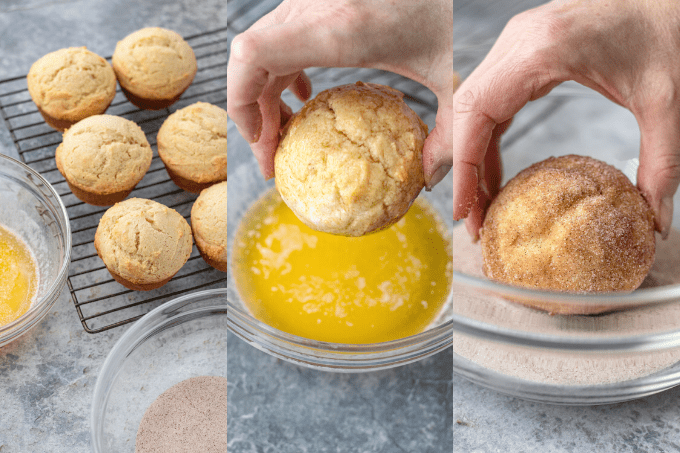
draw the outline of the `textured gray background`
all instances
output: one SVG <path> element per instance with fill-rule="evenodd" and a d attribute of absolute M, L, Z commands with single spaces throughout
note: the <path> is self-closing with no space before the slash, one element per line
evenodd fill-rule
<path fill-rule="evenodd" d="M 90 451 L 89 421 L 91 400 L 98 372 L 106 356 L 126 327 L 94 335 L 85 333 L 79 321 L 68 291 L 64 291 L 52 310 L 38 326 L 18 340 L 0 349 L 0 453 L 62 452 L 83 453 Z M 227 5 L 225 0 L 178 1 L 152 0 L 92 0 L 70 1 L 30 0 L 1 0 L 0 5 L 0 79 L 26 74 L 32 63 L 44 54 L 63 47 L 87 45 L 89 49 L 103 56 L 112 54 L 117 41 L 133 31 L 146 26 L 164 26 L 186 35 L 224 27 L 227 21 Z M 0 152 L 16 157 L 15 150 L 4 123 L 0 123 Z"/>
<path fill-rule="evenodd" d="M 452 448 L 452 357 L 450 349 L 419 363 L 391 370 L 366 374 L 335 374 L 305 369 L 273 358 L 253 348 L 232 334 L 228 342 L 228 363 L 229 453 L 280 452 L 284 453 L 369 452 L 393 453 L 414 452 L 431 453 L 450 452 Z M 322 70 L 316 68 L 308 71 L 316 90 L 361 80 L 392 85 L 414 95 L 418 89 L 413 82 L 394 78 L 392 74 L 379 74 L 366 70 Z M 230 128 L 230 207 L 238 206 L 238 199 L 261 190 L 262 180 L 258 173 L 253 179 L 242 177 L 240 165 L 253 168 L 254 162 L 247 144 L 242 140 L 233 139 Z M 245 28 L 278 2 L 229 1 L 229 37 Z M 434 109 L 413 105 L 429 127 L 434 127 Z M 285 99 L 295 111 L 301 105 L 284 94 Z M 418 92 L 428 102 L 436 102 L 432 93 Z"/>
<path fill-rule="evenodd" d="M 447 350 L 421 362 L 391 370 L 366 374 L 335 374 L 306 369 L 273 358 L 255 349 L 232 335 L 228 338 L 228 393 L 229 433 L 228 448 L 230 453 L 273 452 L 292 453 L 369 452 L 393 453 L 414 452 L 438 453 L 451 451 L 452 399 L 451 351 Z"/>
<path fill-rule="evenodd" d="M 392 370 L 364 375 L 336 375 L 307 370 L 273 359 L 229 334 L 229 411 L 230 452 L 266 453 L 279 452 L 442 452 L 483 452 L 680 452 L 680 388 L 629 403 L 597 407 L 561 407 L 527 402 L 490 391 L 451 375 L 450 349 L 423 362 Z M 89 406 L 97 374 L 106 355 L 125 328 L 95 335 L 85 334 L 68 295 L 64 293 L 46 319 L 21 339 L 0 349 L 0 452 L 89 452 Z M 162 25 L 186 35 L 225 25 L 228 7 L 224 0 L 180 1 L 84 0 L 80 1 L 4 0 L 0 2 L 0 79 L 25 74 L 33 61 L 49 51 L 65 46 L 86 44 L 95 52 L 110 55 L 118 38 L 146 25 Z M 527 2 L 490 1 L 461 2 L 454 0 L 459 15 L 454 23 L 461 68 L 474 66 L 479 53 L 466 51 L 471 47 L 486 48 L 509 15 L 526 6 Z M 4 124 L 0 126 L 0 152 L 13 155 L 14 149 Z"/>

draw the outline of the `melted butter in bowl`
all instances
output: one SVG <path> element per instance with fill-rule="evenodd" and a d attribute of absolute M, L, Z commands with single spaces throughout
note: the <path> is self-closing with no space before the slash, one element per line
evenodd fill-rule
<path fill-rule="evenodd" d="M 36 294 L 38 285 L 38 276 L 36 263 L 29 248 L 17 235 L 0 225 L 0 325 L 5 325 L 15 320 L 28 311 Z"/>
<path fill-rule="evenodd" d="M 315 231 L 302 224 L 285 204 L 275 190 L 271 190 L 250 207 L 236 231 L 232 256 L 232 271 L 240 298 L 254 317 L 280 330 L 305 338 L 332 343 L 363 344 L 391 341 L 416 334 L 428 328 L 442 311 L 451 291 L 451 244 L 446 228 L 430 205 L 419 199 L 399 222 L 384 231 L 357 238 L 337 236 Z"/>

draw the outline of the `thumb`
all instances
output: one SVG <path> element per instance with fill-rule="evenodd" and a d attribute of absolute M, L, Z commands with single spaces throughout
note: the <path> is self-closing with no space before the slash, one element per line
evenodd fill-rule
<path fill-rule="evenodd" d="M 512 118 L 496 126 L 493 131 L 484 159 L 479 172 L 479 180 L 477 190 L 477 203 L 473 205 L 465 221 L 466 229 L 475 242 L 479 238 L 479 232 L 482 226 L 487 209 L 500 190 L 502 171 L 502 167 L 500 157 L 500 143 L 502 135 L 510 126 Z"/>
<path fill-rule="evenodd" d="M 430 134 L 425 142 L 423 150 L 423 166 L 426 185 L 428 190 L 441 181 L 451 168 L 452 164 L 453 130 L 453 93 L 460 83 L 460 76 L 454 71 L 451 78 L 448 92 L 442 96 L 438 96 L 439 106 L 437 113 L 435 129 Z"/>
<path fill-rule="evenodd" d="M 654 211 L 656 228 L 662 235 L 664 239 L 668 236 L 673 216 L 673 197 L 680 183 L 680 111 L 675 104 L 664 106 L 654 102 L 655 105 L 641 115 L 637 115 L 641 133 L 640 162 L 637 177 L 638 187 Z"/>
<path fill-rule="evenodd" d="M 453 117 L 453 111 L 451 106 L 440 106 L 437 113 L 436 121 L 436 125 L 425 141 L 423 149 L 423 167 L 426 184 L 428 190 L 441 181 L 451 168 L 452 162 L 452 156 L 451 152 L 453 145 L 452 129 Z"/>

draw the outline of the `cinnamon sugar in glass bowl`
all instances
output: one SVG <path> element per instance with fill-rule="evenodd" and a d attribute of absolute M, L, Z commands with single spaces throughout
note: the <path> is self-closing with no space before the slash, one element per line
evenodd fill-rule
<path fill-rule="evenodd" d="M 490 281 L 481 273 L 481 247 L 471 243 L 467 234 L 461 226 L 454 227 L 453 325 L 454 372 L 474 382 L 501 392 L 531 400 L 562 404 L 605 404 L 633 399 L 656 393 L 680 384 L 680 231 L 680 195 L 676 194 L 673 226 L 676 230 L 663 242 L 657 234 L 656 261 L 649 275 L 640 288 L 630 293 L 586 294 L 567 294 L 518 288 Z M 556 88 L 546 97 L 529 103 L 516 117 L 500 143 L 504 167 L 503 184 L 527 166 L 553 156 L 572 154 L 588 155 L 617 167 L 635 183 L 639 150 L 639 129 L 632 114 L 591 90 L 574 83 L 566 83 Z M 583 307 L 606 306 L 610 309 L 598 315 L 555 315 L 515 303 L 511 299 L 537 304 L 556 303 L 569 305 L 572 311 L 583 311 Z"/>
<path fill-rule="evenodd" d="M 0 347 L 18 338 L 29 330 L 45 317 L 58 298 L 66 283 L 71 253 L 71 232 L 67 212 L 57 192 L 43 177 L 26 165 L 8 156 L 0 154 L 0 225 L 14 233 L 25 243 L 35 259 L 38 282 L 36 294 L 28 311 L 12 322 L 0 326 Z"/>
<path fill-rule="evenodd" d="M 161 394 L 176 384 L 193 377 L 204 376 L 227 376 L 227 308 L 226 289 L 213 289 L 188 294 L 161 305 L 133 324 L 116 343 L 108 355 L 100 371 L 94 391 L 90 421 L 92 451 L 98 453 L 133 453 L 135 449 L 135 439 L 139 425 L 146 410 Z"/>

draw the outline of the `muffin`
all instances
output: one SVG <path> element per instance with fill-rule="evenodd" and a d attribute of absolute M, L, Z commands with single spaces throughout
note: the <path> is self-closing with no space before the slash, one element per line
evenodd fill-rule
<path fill-rule="evenodd" d="M 131 121 L 120 117 L 108 115 L 95 115 L 78 122 L 64 133 L 62 142 L 56 149 L 55 156 L 57 167 L 66 180 L 73 194 L 86 203 L 99 206 L 111 205 L 126 198 L 148 170 L 152 159 L 152 151 L 144 133 L 138 125 Z"/>
<path fill-rule="evenodd" d="M 323 92 L 307 103 L 289 122 L 285 128 L 275 156 L 276 186 L 285 202 L 303 223 L 318 231 L 347 236 L 359 236 L 385 228 L 399 220 L 407 211 L 424 186 L 422 159 L 422 148 L 427 135 L 427 127 L 403 100 L 403 93 L 385 86 L 358 82 L 354 85 L 339 86 Z"/>
<path fill-rule="evenodd" d="M 616 291 L 632 291 L 642 283 L 654 261 L 655 245 L 653 212 L 643 197 L 623 173 L 608 164 L 588 157 L 571 155 L 546 159 L 522 171 L 505 186 L 490 206 L 480 232 L 485 275 L 493 280 L 521 287 L 578 293 L 596 293 Z M 612 307 L 602 306 L 564 305 L 528 301 L 523 303 L 561 314 L 588 314 L 606 311 Z"/>
<path fill-rule="evenodd" d="M 225 181 L 203 190 L 192 207 L 191 214 L 191 225 L 193 236 L 200 254 L 209 265 L 223 272 L 227 272 L 227 182 Z"/>
<path fill-rule="evenodd" d="M 94 243 L 97 253 L 114 279 L 129 289 L 143 291 L 159 288 L 168 282 L 188 260 L 192 249 L 192 239 L 191 230 L 185 219 L 176 211 L 152 200 L 133 198 L 116 204 L 104 213 L 96 230 Z"/>
<path fill-rule="evenodd" d="M 176 111 L 165 120 L 158 133 L 157 139 L 158 153 L 164 164 L 169 175 L 178 186 L 187 191 L 197 193 L 213 184 L 227 179 L 227 112 L 218 107 L 204 102 L 199 102 Z"/>
<path fill-rule="evenodd" d="M 197 71 L 197 63 L 193 50 L 181 36 L 173 31 L 161 28 L 144 28 L 129 35 L 117 43 L 112 59 L 113 68 L 123 91 L 130 102 L 142 109 L 158 110 L 172 105 L 190 85 Z"/>
<path fill-rule="evenodd" d="M 60 49 L 44 56 L 32 65 L 27 76 L 28 91 L 47 124 L 61 132 L 79 121 L 90 116 L 104 113 L 115 96 L 116 82 L 115 73 L 106 60 L 83 47 Z"/>

